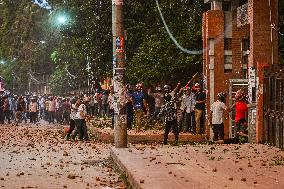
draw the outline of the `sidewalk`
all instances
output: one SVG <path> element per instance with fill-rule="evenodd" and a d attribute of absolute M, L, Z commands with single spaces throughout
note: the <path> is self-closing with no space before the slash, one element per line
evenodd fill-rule
<path fill-rule="evenodd" d="M 218 189 L 222 188 L 237 189 L 257 188 L 258 189 L 284 189 L 284 152 L 276 148 L 264 145 L 248 144 L 242 145 L 203 145 L 189 146 L 191 145 L 177 147 L 169 146 L 134 146 L 124 149 L 111 148 L 111 156 L 115 163 L 120 168 L 122 172 L 126 174 L 130 183 L 134 189 L 200 189 L 211 188 Z"/>
<path fill-rule="evenodd" d="M 127 131 L 128 137 L 128 142 L 131 143 L 162 143 L 163 141 L 164 135 L 164 131 L 162 130 L 148 130 L 136 133 L 135 130 L 129 130 Z M 107 128 L 104 129 L 100 128 L 93 127 L 91 130 L 97 140 L 109 143 L 113 143 L 114 142 L 114 138 L 113 129 Z M 179 136 L 179 141 L 182 142 L 199 142 L 206 141 L 206 135 L 194 135 L 190 133 L 180 133 Z M 174 141 L 174 137 L 173 133 L 169 133 L 169 142 L 170 142 Z"/>

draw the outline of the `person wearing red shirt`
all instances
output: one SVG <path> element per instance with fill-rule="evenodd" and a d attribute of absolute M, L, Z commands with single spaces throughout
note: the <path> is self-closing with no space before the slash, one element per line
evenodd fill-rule
<path fill-rule="evenodd" d="M 239 90 L 236 95 L 236 101 L 230 109 L 231 111 L 234 107 L 235 109 L 235 117 L 236 131 L 238 131 L 243 124 L 243 123 L 247 123 L 246 118 L 247 120 L 247 117 L 248 109 L 245 95 L 243 91 L 241 90 Z"/>
<path fill-rule="evenodd" d="M 236 123 L 235 129 L 236 133 L 234 137 L 234 138 L 225 139 L 224 141 L 220 141 L 217 143 L 234 144 L 240 143 L 244 143 L 248 142 L 248 132 L 247 119 L 246 121 L 248 110 L 247 103 L 245 94 L 244 93 L 242 90 L 239 90 L 236 94 L 235 99 L 237 100 L 229 110 L 229 112 L 235 109 L 235 125 Z"/>

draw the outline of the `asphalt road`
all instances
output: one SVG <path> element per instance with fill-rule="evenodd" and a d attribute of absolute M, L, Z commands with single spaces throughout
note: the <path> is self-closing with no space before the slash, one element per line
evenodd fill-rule
<path fill-rule="evenodd" d="M 0 125 L 0 187 L 9 189 L 26 188 L 38 188 L 42 189 L 46 188 L 50 189 L 67 188 L 125 188 L 123 183 L 115 171 L 109 158 L 110 154 L 110 144 L 103 144 L 92 142 L 86 143 L 84 142 L 64 141 L 64 130 L 62 126 L 54 125 L 31 125 L 27 124 L 16 127 L 11 125 Z"/>

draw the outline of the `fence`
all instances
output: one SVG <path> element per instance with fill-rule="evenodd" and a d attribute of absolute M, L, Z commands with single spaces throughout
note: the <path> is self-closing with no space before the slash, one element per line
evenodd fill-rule
<path fill-rule="evenodd" d="M 264 98 L 264 142 L 280 148 L 284 148 L 284 69 L 284 65 L 273 65 L 269 67 L 264 70 L 264 84 L 263 88 Z"/>

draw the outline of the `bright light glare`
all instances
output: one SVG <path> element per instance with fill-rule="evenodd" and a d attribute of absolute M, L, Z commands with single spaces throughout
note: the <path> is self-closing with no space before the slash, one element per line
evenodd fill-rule
<path fill-rule="evenodd" d="M 0 63 L 3 64 L 6 62 L 3 60 L 1 60 Z"/>
<path fill-rule="evenodd" d="M 58 19 L 59 24 L 65 24 L 67 22 L 67 18 L 64 16 L 59 16 Z"/>

